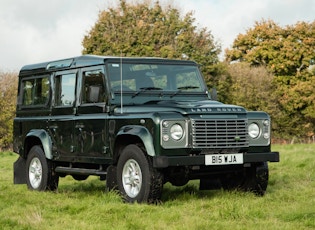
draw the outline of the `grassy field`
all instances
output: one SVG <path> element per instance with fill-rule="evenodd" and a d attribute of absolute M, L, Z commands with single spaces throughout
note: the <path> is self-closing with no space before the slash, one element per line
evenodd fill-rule
<path fill-rule="evenodd" d="M 234 191 L 230 192 L 221 190 L 209 191 L 198 191 L 198 182 L 192 181 L 186 186 L 177 188 L 166 183 L 163 192 L 162 203 L 158 205 L 135 204 L 131 205 L 122 203 L 120 197 L 113 192 L 105 192 L 104 182 L 100 181 L 95 177 L 91 177 L 86 181 L 78 182 L 69 177 L 61 178 L 58 192 L 32 192 L 27 190 L 26 185 L 13 185 L 13 173 L 12 168 L 13 162 L 17 159 L 17 155 L 8 152 L 0 153 L 0 229 L 7 229 L 124 229 L 300 229 L 315 229 L 315 144 L 310 145 L 275 145 L 272 150 L 281 152 L 281 163 L 270 163 L 270 180 L 266 195 L 262 197 L 257 197 L 253 194 Z"/>

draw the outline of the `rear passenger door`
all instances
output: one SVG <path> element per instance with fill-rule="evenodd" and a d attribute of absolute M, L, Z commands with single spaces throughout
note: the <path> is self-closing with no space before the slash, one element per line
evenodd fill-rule
<path fill-rule="evenodd" d="M 107 135 L 108 135 L 107 124 L 106 102 L 108 101 L 105 81 L 104 66 L 94 66 L 96 67 L 83 68 L 80 72 L 80 78 L 78 86 L 76 119 L 75 124 L 74 135 L 76 139 L 77 151 L 77 155 L 80 161 L 88 163 L 107 163 L 109 157 Z"/>
<path fill-rule="evenodd" d="M 76 91 L 77 77 L 77 70 L 73 70 L 67 71 L 56 72 L 53 78 L 53 92 L 52 113 L 51 118 L 49 122 L 49 130 L 50 130 L 54 145 L 56 147 L 55 151 L 59 154 L 59 159 L 66 161 L 75 161 L 75 155 L 76 149 L 74 135 L 73 136 L 74 130 L 75 108 L 76 99 L 75 95 Z"/>

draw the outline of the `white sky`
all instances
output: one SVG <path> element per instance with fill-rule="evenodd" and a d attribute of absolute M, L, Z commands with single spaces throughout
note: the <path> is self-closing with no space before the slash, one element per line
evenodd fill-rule
<path fill-rule="evenodd" d="M 18 71 L 23 65 L 81 55 L 83 38 L 98 19 L 98 13 L 106 8 L 110 2 L 111 5 L 119 0 L 54 0 L 50 1 L 38 0 L 1 0 L 0 5 L 0 71 Z M 168 1 L 179 7 L 185 13 L 191 11 L 195 12 L 193 16 L 200 27 L 207 27 L 216 40 L 222 44 L 222 50 L 231 46 L 234 40 L 238 34 L 247 32 L 246 30 L 253 27 L 255 22 L 264 19 L 271 19 L 282 26 L 289 25 L 293 25 L 299 21 L 312 22 L 315 20 L 315 0 L 173 0 Z M 160 0 L 161 3 L 167 0 Z"/>

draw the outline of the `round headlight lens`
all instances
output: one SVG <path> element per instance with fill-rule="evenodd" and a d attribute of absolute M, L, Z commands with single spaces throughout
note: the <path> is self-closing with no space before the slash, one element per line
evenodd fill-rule
<path fill-rule="evenodd" d="M 174 124 L 170 129 L 170 133 L 172 138 L 177 141 L 181 139 L 182 138 L 184 134 L 184 130 L 183 129 L 179 124 Z"/>
<path fill-rule="evenodd" d="M 255 123 L 251 123 L 248 128 L 248 133 L 250 137 L 254 139 L 258 137 L 260 133 L 260 129 L 258 125 Z"/>

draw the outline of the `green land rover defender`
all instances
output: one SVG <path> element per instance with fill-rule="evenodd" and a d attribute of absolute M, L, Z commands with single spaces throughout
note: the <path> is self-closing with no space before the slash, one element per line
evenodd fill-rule
<path fill-rule="evenodd" d="M 24 66 L 19 73 L 18 98 L 14 126 L 14 151 L 20 156 L 14 164 L 14 184 L 27 184 L 28 189 L 41 191 L 58 189 L 59 177 L 70 175 L 77 180 L 84 180 L 90 175 L 95 175 L 106 181 L 106 188 L 117 189 L 126 202 L 144 202 L 151 203 L 159 201 L 165 183 L 169 182 L 175 186 L 183 186 L 191 180 L 200 180 L 200 189 L 239 189 L 261 195 L 265 193 L 269 178 L 268 162 L 279 162 L 279 152 L 271 152 L 270 117 L 264 112 L 250 112 L 239 106 L 223 104 L 212 99 L 196 63 L 192 61 L 161 59 L 160 58 L 128 58 L 86 55 L 67 59 Z"/>

